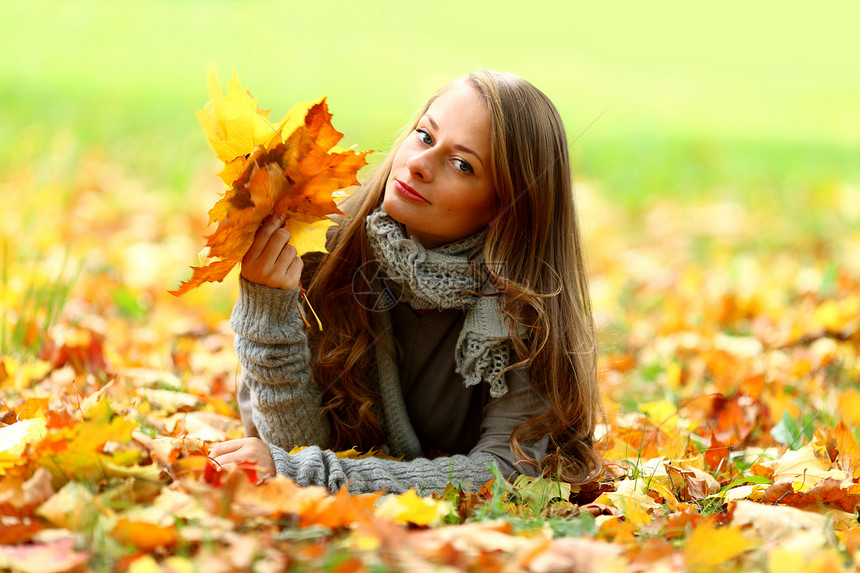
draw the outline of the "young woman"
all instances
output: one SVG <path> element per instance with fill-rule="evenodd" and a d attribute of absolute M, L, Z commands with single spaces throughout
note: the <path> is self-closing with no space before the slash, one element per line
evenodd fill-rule
<path fill-rule="evenodd" d="M 528 82 L 514 75 L 483 71 L 449 83 L 430 99 L 375 173 L 342 207 L 350 217 L 332 229 L 328 254 L 314 272 L 306 294 L 324 324 L 323 332 L 306 331 L 297 305 L 303 265 L 279 219 L 271 216 L 260 228 L 242 264 L 241 294 L 231 317 L 242 370 L 239 404 L 250 438 L 222 443 L 214 449 L 215 460 L 223 466 L 248 461 L 267 474 L 280 471 L 303 485 L 315 484 L 355 492 L 415 488 L 421 493 L 443 490 L 447 484 L 476 488 L 493 478 L 492 463 L 506 476 L 544 472 L 577 483 L 597 473 L 601 464 L 591 440 L 601 409 L 596 380 L 596 343 L 573 194 L 567 140 L 560 116 L 547 97 Z M 374 448 L 401 459 L 340 459 L 332 452 L 353 447 L 365 452 Z M 295 454 L 287 454 L 295 446 L 311 446 Z"/>

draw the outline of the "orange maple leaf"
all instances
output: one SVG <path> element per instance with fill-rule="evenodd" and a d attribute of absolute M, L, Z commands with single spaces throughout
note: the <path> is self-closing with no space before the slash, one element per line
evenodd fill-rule
<path fill-rule="evenodd" d="M 268 112 L 259 109 L 256 101 L 242 88 L 234 74 L 225 97 L 220 94 L 221 89 L 214 72 L 210 71 L 210 101 L 197 116 L 217 156 L 226 163 L 220 175 L 231 186 L 209 212 L 209 223 L 218 225 L 214 233 L 207 238 L 206 249 L 209 263 L 193 269 L 192 278 L 170 293 L 178 296 L 205 282 L 221 281 L 245 255 L 262 220 L 271 213 L 286 215 L 285 227 L 291 231 L 291 241 L 300 255 L 310 251 L 325 251 L 325 232 L 333 223 L 327 216 L 341 213 L 336 205 L 334 192 L 359 184 L 355 174 L 366 164 L 366 152 L 343 151 L 335 147 L 344 135 L 333 128 L 325 98 L 309 106 L 305 103 L 294 106 L 276 129 L 268 121 Z M 296 121 L 298 113 L 304 113 L 304 121 Z"/>

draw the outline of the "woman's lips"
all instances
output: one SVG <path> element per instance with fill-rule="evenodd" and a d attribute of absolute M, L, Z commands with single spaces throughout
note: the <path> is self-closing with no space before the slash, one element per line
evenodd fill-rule
<path fill-rule="evenodd" d="M 430 203 L 426 199 L 409 186 L 399 180 L 395 179 L 394 182 L 395 187 L 398 192 L 405 197 L 411 200 L 424 203 Z"/>

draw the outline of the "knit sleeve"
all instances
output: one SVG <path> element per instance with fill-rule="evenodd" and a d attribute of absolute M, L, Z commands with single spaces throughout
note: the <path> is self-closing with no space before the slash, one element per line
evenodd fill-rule
<path fill-rule="evenodd" d="M 316 446 L 307 448 L 293 455 L 274 445 L 269 446 L 278 472 L 284 474 L 303 486 L 314 485 L 326 487 L 333 493 L 346 486 L 350 493 L 368 493 L 383 490 L 393 493 L 401 493 L 412 487 L 422 496 L 433 492 L 440 493 L 450 484 L 474 492 L 494 477 L 491 467 L 496 463 L 493 455 L 483 452 L 431 459 L 419 458 L 407 461 L 386 460 L 375 458 L 351 459 L 340 459 L 334 452 L 322 450 Z"/>
<path fill-rule="evenodd" d="M 529 383 L 526 373 L 521 369 L 513 369 L 505 374 L 509 391 L 502 396 L 490 399 L 484 407 L 480 438 L 469 454 L 486 453 L 492 454 L 498 462 L 502 476 L 509 480 L 513 479 L 517 474 L 538 475 L 541 471 L 537 466 L 524 460 L 518 460 L 510 449 L 510 436 L 517 425 L 549 410 L 549 405 Z M 520 444 L 525 453 L 536 461 L 546 456 L 549 440 L 548 435 L 537 440 Z"/>
<path fill-rule="evenodd" d="M 320 413 L 321 391 L 311 376 L 309 364 L 310 356 L 303 324 L 298 308 L 299 291 L 285 291 L 271 288 L 240 279 L 240 295 L 231 315 L 231 326 L 236 334 L 234 345 L 242 368 L 241 381 L 249 390 L 254 424 L 265 443 L 289 449 L 296 445 L 314 445 L 328 447 L 330 440 L 329 421 Z"/>

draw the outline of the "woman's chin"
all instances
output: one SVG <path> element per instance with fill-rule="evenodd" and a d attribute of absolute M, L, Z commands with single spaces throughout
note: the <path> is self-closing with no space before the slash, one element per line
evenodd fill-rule
<path fill-rule="evenodd" d="M 407 224 L 403 219 L 408 217 L 407 209 L 408 205 L 403 204 L 403 199 L 397 196 L 395 192 L 386 189 L 383 201 L 383 207 L 387 214 L 396 221 L 402 224 Z"/>

